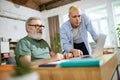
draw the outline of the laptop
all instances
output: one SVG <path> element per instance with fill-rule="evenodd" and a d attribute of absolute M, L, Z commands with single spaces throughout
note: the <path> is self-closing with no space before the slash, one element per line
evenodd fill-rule
<path fill-rule="evenodd" d="M 106 35 L 101 33 L 99 36 L 98 40 L 97 41 L 96 47 L 93 52 L 92 55 L 84 55 L 81 57 L 76 57 L 70 59 L 74 59 L 87 58 L 95 58 L 100 56 L 103 55 L 103 51 L 106 38 Z"/>

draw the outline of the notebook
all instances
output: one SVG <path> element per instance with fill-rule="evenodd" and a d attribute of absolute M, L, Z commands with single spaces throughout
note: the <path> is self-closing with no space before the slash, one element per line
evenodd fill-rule
<path fill-rule="evenodd" d="M 102 58 L 85 58 L 83 59 L 71 60 L 64 62 L 60 63 L 59 66 L 62 67 L 97 67 L 103 65 L 103 61 L 104 62 Z"/>
<path fill-rule="evenodd" d="M 84 55 L 81 57 L 76 57 L 70 59 L 74 59 L 87 58 L 94 58 L 95 56 L 95 58 L 100 56 L 103 55 L 103 51 L 106 38 L 106 35 L 101 33 L 99 36 L 96 46 L 96 48 L 95 48 L 93 53 L 91 54 L 93 55 Z"/>

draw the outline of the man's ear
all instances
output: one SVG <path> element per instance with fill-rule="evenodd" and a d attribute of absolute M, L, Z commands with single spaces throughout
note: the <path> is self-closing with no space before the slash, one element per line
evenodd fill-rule
<path fill-rule="evenodd" d="M 30 27 L 28 26 L 26 26 L 26 31 L 29 32 L 30 31 Z"/>

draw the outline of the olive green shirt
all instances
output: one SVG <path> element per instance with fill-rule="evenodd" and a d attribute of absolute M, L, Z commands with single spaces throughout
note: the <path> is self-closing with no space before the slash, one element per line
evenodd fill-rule
<path fill-rule="evenodd" d="M 16 58 L 15 56 L 17 63 L 19 60 L 20 56 L 26 55 L 30 55 L 31 57 L 31 61 L 36 61 L 48 58 L 50 58 L 50 51 L 51 51 L 49 46 L 45 40 L 41 39 L 42 40 L 37 40 L 30 38 L 26 36 L 27 37 L 25 37 L 20 40 L 19 41 L 16 46 L 15 52 Z"/>

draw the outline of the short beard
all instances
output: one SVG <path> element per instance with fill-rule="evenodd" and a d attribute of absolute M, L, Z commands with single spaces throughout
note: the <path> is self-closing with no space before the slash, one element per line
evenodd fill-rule
<path fill-rule="evenodd" d="M 42 32 L 38 33 L 33 31 L 30 32 L 31 38 L 38 40 L 41 40 L 42 36 Z"/>

